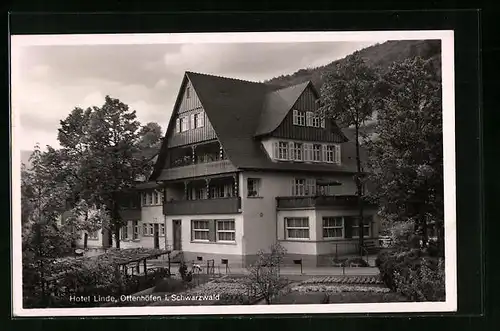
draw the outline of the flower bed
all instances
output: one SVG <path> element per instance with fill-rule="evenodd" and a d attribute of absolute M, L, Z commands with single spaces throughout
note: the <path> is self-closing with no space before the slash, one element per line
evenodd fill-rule
<path fill-rule="evenodd" d="M 346 292 L 364 292 L 383 293 L 387 293 L 391 291 L 387 288 L 383 287 L 371 286 L 353 285 L 325 284 L 318 284 L 316 285 L 300 285 L 292 287 L 290 291 L 303 292 L 329 292 L 333 293 Z"/>
<path fill-rule="evenodd" d="M 302 282 L 302 284 L 383 284 L 379 276 L 322 276 L 320 277 L 316 277 L 310 278 Z"/>
<path fill-rule="evenodd" d="M 258 295 L 254 292 L 251 291 L 245 278 L 232 278 L 224 277 L 219 279 L 215 279 L 209 282 L 188 290 L 170 296 L 168 300 L 163 300 L 160 302 L 153 303 L 152 305 L 165 305 L 169 306 L 174 305 L 237 305 L 251 304 L 258 299 Z"/>

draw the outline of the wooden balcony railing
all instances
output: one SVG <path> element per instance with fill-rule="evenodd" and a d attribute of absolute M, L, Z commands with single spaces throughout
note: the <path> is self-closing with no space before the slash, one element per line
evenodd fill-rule
<path fill-rule="evenodd" d="M 298 209 L 303 208 L 324 207 L 337 206 L 356 207 L 358 202 L 358 197 L 354 195 L 344 195 L 340 196 L 306 196 L 284 197 L 277 197 L 277 209 Z"/>
<path fill-rule="evenodd" d="M 209 175 L 213 175 L 223 173 L 233 172 L 237 170 L 235 166 L 228 159 L 205 163 L 200 163 L 183 166 L 164 169 L 158 180 L 173 180 L 194 177 L 204 176 Z"/>
<path fill-rule="evenodd" d="M 163 213 L 166 215 L 191 215 L 214 214 L 232 214 L 241 212 L 241 197 L 230 197 L 228 198 L 224 198 L 193 200 L 176 200 L 165 202 L 163 206 Z"/>

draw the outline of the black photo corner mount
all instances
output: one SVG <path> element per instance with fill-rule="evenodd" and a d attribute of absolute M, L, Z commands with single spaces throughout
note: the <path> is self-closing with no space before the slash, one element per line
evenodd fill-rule
<path fill-rule="evenodd" d="M 393 323 L 410 330 L 419 330 L 426 325 L 431 325 L 435 328 L 452 327 L 459 329 L 476 327 L 485 311 L 484 236 L 483 158 L 482 141 L 481 77 L 480 72 L 481 65 L 479 27 L 481 23 L 479 11 L 474 10 L 428 10 L 424 11 L 341 12 L 237 13 L 198 12 L 141 14 L 125 13 L 74 14 L 64 13 L 54 14 L 10 13 L 10 34 L 133 33 L 180 32 L 310 31 L 425 30 L 454 30 L 455 68 L 456 194 L 457 218 L 457 283 L 458 309 L 456 313 L 342 314 L 315 315 L 293 314 L 282 315 L 281 321 L 276 319 L 277 315 L 223 315 L 225 319 L 231 319 L 232 327 L 239 327 L 237 323 L 241 323 L 250 318 L 254 324 L 259 323 L 283 327 L 291 326 L 297 329 L 326 327 L 329 319 L 335 319 L 336 327 L 348 329 L 358 327 L 377 327 Z M 147 320 L 130 320 L 126 317 L 105 321 L 100 318 L 94 318 L 83 323 L 76 318 L 64 318 L 75 328 L 81 324 L 87 328 L 99 324 L 118 328 L 131 323 L 141 330 L 164 327 L 166 322 L 170 327 L 200 327 L 201 323 L 220 324 L 220 316 L 208 316 L 188 319 L 184 316 L 168 316 L 140 317 Z M 31 318 L 19 318 L 26 326 L 41 328 L 39 320 Z M 60 322 L 57 317 L 42 322 L 57 326 Z"/>

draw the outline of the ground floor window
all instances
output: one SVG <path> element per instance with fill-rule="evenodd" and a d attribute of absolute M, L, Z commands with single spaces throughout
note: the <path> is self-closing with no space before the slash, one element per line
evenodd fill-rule
<path fill-rule="evenodd" d="M 127 240 L 129 239 L 128 226 L 126 225 L 127 226 L 123 226 L 120 231 L 121 233 L 121 240 Z"/>
<path fill-rule="evenodd" d="M 344 222 L 343 217 L 323 217 L 323 228 L 322 230 L 324 239 L 335 239 L 344 238 Z"/>
<path fill-rule="evenodd" d="M 192 223 L 192 240 L 195 241 L 209 241 L 209 221 L 207 220 L 193 220 Z"/>
<path fill-rule="evenodd" d="M 139 239 L 140 234 L 140 230 L 139 223 L 138 221 L 132 221 L 133 229 L 133 240 L 135 240 Z"/>
<path fill-rule="evenodd" d="M 372 216 L 370 216 L 364 218 L 363 231 L 363 237 L 370 237 L 371 235 L 371 230 Z M 357 220 L 359 220 L 356 218 L 352 221 L 354 222 L 352 226 L 352 237 L 354 238 L 358 238 L 359 236 L 359 228 Z"/>
<path fill-rule="evenodd" d="M 222 243 L 227 242 L 236 242 L 235 229 L 235 219 L 224 219 L 216 220 L 212 219 L 208 220 L 202 219 L 204 220 L 191 220 L 191 233 L 192 241 L 197 241 L 220 242 Z"/>
<path fill-rule="evenodd" d="M 217 241 L 229 241 L 234 242 L 235 240 L 235 224 L 234 220 L 217 220 Z"/>
<path fill-rule="evenodd" d="M 309 221 L 308 217 L 291 217 L 289 218 L 285 218 L 285 235 L 286 239 L 309 239 Z"/>

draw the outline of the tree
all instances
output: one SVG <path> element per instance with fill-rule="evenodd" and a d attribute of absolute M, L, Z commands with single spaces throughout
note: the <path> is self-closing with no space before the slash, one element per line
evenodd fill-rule
<path fill-rule="evenodd" d="M 70 210 L 69 214 L 64 223 L 64 225 L 73 232 L 79 233 L 83 232 L 90 233 L 109 227 L 109 223 L 110 221 L 108 213 L 104 208 L 98 208 L 94 205 L 90 205 L 84 200 L 80 200 L 73 209 Z M 85 235 L 84 240 L 84 247 L 87 247 L 87 238 Z"/>
<path fill-rule="evenodd" d="M 148 175 L 152 167 L 147 156 L 142 155 L 142 151 L 146 148 L 157 146 L 161 135 L 161 128 L 155 123 L 149 123 L 143 128 L 137 120 L 136 113 L 119 100 L 106 96 L 104 104 L 100 107 L 94 107 L 84 110 L 76 107 L 67 118 L 61 121 L 58 138 L 62 147 L 60 155 L 67 180 L 71 182 L 73 207 L 82 199 L 99 209 L 105 207 L 108 211 L 110 218 L 109 226 L 103 230 L 107 233 L 113 233 L 115 237 L 116 247 L 120 248 L 120 229 L 124 224 L 120 214 L 121 206 L 118 202 L 121 192 L 134 187 L 137 178 Z"/>
<path fill-rule="evenodd" d="M 354 178 L 357 190 L 359 214 L 358 221 L 360 254 L 362 254 L 363 242 L 363 181 L 364 175 L 360 155 L 360 140 L 364 123 L 371 118 L 376 104 L 377 83 L 379 82 L 379 78 L 375 70 L 368 66 L 361 57 L 359 52 L 355 52 L 343 61 L 337 62 L 334 70 L 326 72 L 323 78 L 324 82 L 321 89 L 320 107 L 318 111 L 321 116 L 325 118 L 329 118 L 333 120 L 342 127 L 354 127 L 354 136 L 356 152 L 356 168 L 357 172 Z"/>
<path fill-rule="evenodd" d="M 259 251 L 257 261 L 248 268 L 249 273 L 248 278 L 248 283 L 251 289 L 256 291 L 263 296 L 267 304 L 270 304 L 273 297 L 279 293 L 284 284 L 284 280 L 280 275 L 280 269 L 286 250 L 278 243 L 271 245 L 269 252 Z"/>
<path fill-rule="evenodd" d="M 159 124 L 153 122 L 149 122 L 141 128 L 139 134 L 141 137 L 138 143 L 138 147 L 141 149 L 150 148 L 159 148 L 163 137 L 162 130 Z"/>
<path fill-rule="evenodd" d="M 71 252 L 72 233 L 59 225 L 60 216 L 65 207 L 65 197 L 68 191 L 66 183 L 62 181 L 58 181 L 55 175 L 58 166 L 53 162 L 57 157 L 57 152 L 50 148 L 44 153 L 37 144 L 30 159 L 32 165 L 30 169 L 22 167 L 21 179 L 23 230 L 22 234 L 23 276 L 24 295 L 35 297 L 40 294 L 44 299 L 45 295 L 44 279 L 52 260 Z"/>
<path fill-rule="evenodd" d="M 394 64 L 382 78 L 380 103 L 378 109 L 378 120 L 376 126 L 378 138 L 368 144 L 370 171 L 370 179 L 375 187 L 371 196 L 381 207 L 382 215 L 400 222 L 409 220 L 414 221 L 425 244 L 427 240 L 427 227 L 429 223 L 436 223 L 438 230 L 439 247 L 443 246 L 444 239 L 443 226 L 444 214 L 443 207 L 443 148 L 441 84 L 427 61 L 417 57 Z"/>

